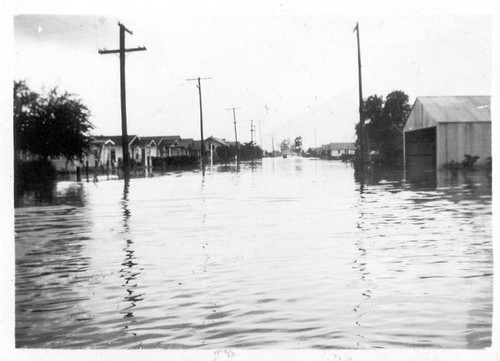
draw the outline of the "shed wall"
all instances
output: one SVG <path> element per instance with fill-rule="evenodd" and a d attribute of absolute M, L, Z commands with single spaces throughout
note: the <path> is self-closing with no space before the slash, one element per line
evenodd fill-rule
<path fill-rule="evenodd" d="M 491 123 L 481 122 L 471 122 L 469 123 L 439 123 L 437 127 L 437 167 L 439 168 L 452 161 L 459 162 L 463 161 L 466 154 L 480 157 L 476 163 L 478 165 L 485 164 L 486 158 L 491 157 Z"/>

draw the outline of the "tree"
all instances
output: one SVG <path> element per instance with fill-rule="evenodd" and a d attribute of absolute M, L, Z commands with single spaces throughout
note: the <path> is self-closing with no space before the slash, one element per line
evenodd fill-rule
<path fill-rule="evenodd" d="M 282 154 L 288 154 L 291 150 L 291 140 L 287 138 L 288 139 L 284 139 L 280 144 L 280 147 Z"/>
<path fill-rule="evenodd" d="M 302 147 L 303 143 L 302 142 L 302 138 L 303 137 L 299 136 L 295 138 L 293 146 L 293 151 L 298 155 L 300 155 L 302 152 Z"/>
<path fill-rule="evenodd" d="M 14 148 L 17 150 L 28 150 L 29 140 L 28 140 L 30 129 L 31 119 L 36 111 L 35 106 L 38 101 L 39 95 L 29 89 L 24 81 L 15 82 L 14 83 L 14 92 L 13 96 L 14 102 Z"/>
<path fill-rule="evenodd" d="M 89 144 L 89 132 L 94 128 L 89 120 L 90 112 L 88 108 L 82 104 L 80 99 L 67 92 L 59 93 L 56 87 L 46 94 L 41 95 L 31 91 L 24 81 L 14 82 L 14 145 L 16 150 L 27 151 L 44 159 L 51 157 L 64 156 L 68 159 L 81 159 Z"/>
<path fill-rule="evenodd" d="M 242 162 L 243 161 L 254 159 L 258 159 L 262 158 L 263 154 L 263 150 L 253 142 L 247 142 L 249 143 L 244 143 L 240 145 L 239 152 L 239 158 Z"/>
<path fill-rule="evenodd" d="M 393 91 L 387 95 L 384 102 L 382 96 L 374 95 L 367 98 L 363 105 L 363 113 L 366 122 L 364 128 L 368 151 L 376 151 L 380 153 L 380 162 L 395 164 L 402 161 L 403 148 L 402 135 L 402 130 L 404 126 L 411 109 L 408 103 L 409 97 L 402 91 Z M 360 141 L 360 128 L 359 123 L 356 125 L 357 145 Z"/>
<path fill-rule="evenodd" d="M 230 146 L 220 146 L 216 148 L 216 154 L 223 163 L 227 163 L 229 160 L 234 159 L 234 158 L 236 154 L 236 147 Z"/>

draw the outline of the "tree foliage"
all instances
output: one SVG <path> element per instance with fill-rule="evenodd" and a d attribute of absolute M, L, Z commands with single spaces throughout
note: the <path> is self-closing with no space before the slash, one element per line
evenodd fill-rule
<path fill-rule="evenodd" d="M 381 154 L 380 161 L 388 163 L 397 163 L 401 161 L 403 150 L 402 131 L 411 108 L 408 102 L 409 98 L 404 92 L 399 90 L 389 93 L 386 97 L 384 102 L 383 96 L 373 95 L 367 98 L 363 105 L 363 113 L 365 121 L 365 136 L 367 147 L 367 151 L 375 151 Z M 360 141 L 360 128 L 359 123 L 356 125 L 357 145 Z"/>
<path fill-rule="evenodd" d="M 45 94 L 39 94 L 30 90 L 24 81 L 14 82 L 14 145 L 16 150 L 27 151 L 44 159 L 49 157 L 64 156 L 68 159 L 81 158 L 84 152 L 88 149 L 89 133 L 94 127 L 89 120 L 90 111 L 80 100 L 68 92 L 60 93 L 56 87 Z"/>
<path fill-rule="evenodd" d="M 302 138 L 303 137 L 299 136 L 295 138 L 293 145 L 293 152 L 299 155 L 302 153 L 302 144 L 303 146 Z"/>
<path fill-rule="evenodd" d="M 247 143 L 243 143 L 239 145 L 239 151 L 234 145 L 217 147 L 216 153 L 220 160 L 224 163 L 226 163 L 234 159 L 235 159 L 235 155 L 239 153 L 239 161 L 247 161 L 253 158 L 258 159 L 262 158 L 263 154 L 263 150 L 258 146 L 255 143 L 249 142 Z"/>
<path fill-rule="evenodd" d="M 288 139 L 284 139 L 280 144 L 281 153 L 284 154 L 288 154 L 291 150 L 291 140 L 287 138 Z"/>

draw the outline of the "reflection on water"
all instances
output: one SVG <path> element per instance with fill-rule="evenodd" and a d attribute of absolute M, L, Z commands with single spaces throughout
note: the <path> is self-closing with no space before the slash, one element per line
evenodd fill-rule
<path fill-rule="evenodd" d="M 41 203 L 28 197 L 15 211 L 16 249 L 16 343 L 17 347 L 70 348 L 229 348 L 381 348 L 404 347 L 477 348 L 491 346 L 492 288 L 491 177 L 482 172 L 425 172 L 407 173 L 378 169 L 366 173 L 363 184 L 354 180 L 354 171 L 348 164 L 308 159 L 278 158 L 249 163 L 220 165 L 193 172 L 179 172 L 121 181 L 90 183 L 57 182 L 50 199 Z"/>

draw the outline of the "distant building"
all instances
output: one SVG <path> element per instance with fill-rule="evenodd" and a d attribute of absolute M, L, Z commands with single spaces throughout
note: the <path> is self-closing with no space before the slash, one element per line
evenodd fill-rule
<path fill-rule="evenodd" d="M 339 157 L 343 155 L 352 155 L 354 154 L 356 149 L 355 147 L 355 143 L 353 142 L 343 142 L 339 143 L 331 143 L 328 145 L 329 155 Z"/>
<path fill-rule="evenodd" d="M 339 142 L 335 143 L 324 144 L 320 146 L 322 147 L 312 149 L 319 155 L 332 157 L 339 158 L 343 156 L 350 155 L 354 155 L 356 148 L 355 143 L 351 142 Z"/>
<path fill-rule="evenodd" d="M 179 143 L 182 138 L 178 135 L 174 135 L 170 136 L 161 136 L 158 145 L 158 157 L 167 157 L 180 156 L 181 152 Z"/>
<path fill-rule="evenodd" d="M 206 148 L 208 152 L 212 154 L 214 160 L 218 160 L 217 152 L 217 148 L 222 147 L 220 146 L 229 147 L 229 145 L 225 140 L 217 138 L 210 136 L 209 138 L 205 139 L 204 143 Z"/>
<path fill-rule="evenodd" d="M 122 136 L 96 136 L 91 140 L 89 151 L 85 157 L 83 163 L 88 162 L 89 166 L 102 165 L 121 165 L 123 161 L 123 157 Z M 128 135 L 128 144 L 127 144 L 130 157 L 132 157 L 134 146 L 140 138 L 136 135 Z"/>
<path fill-rule="evenodd" d="M 484 164 L 491 155 L 491 123 L 490 96 L 423 96 L 416 99 L 406 123 L 404 130 L 405 160 L 407 167 L 430 168 L 439 168 L 451 162 L 460 162 L 464 160 L 466 154 L 479 157 L 476 165 Z"/>
<path fill-rule="evenodd" d="M 138 139 L 133 145 L 133 158 L 136 164 L 145 165 L 150 167 L 152 163 L 151 158 L 159 156 L 158 144 L 160 143 L 163 138 L 159 137 L 148 136 L 146 137 L 138 137 Z"/>

